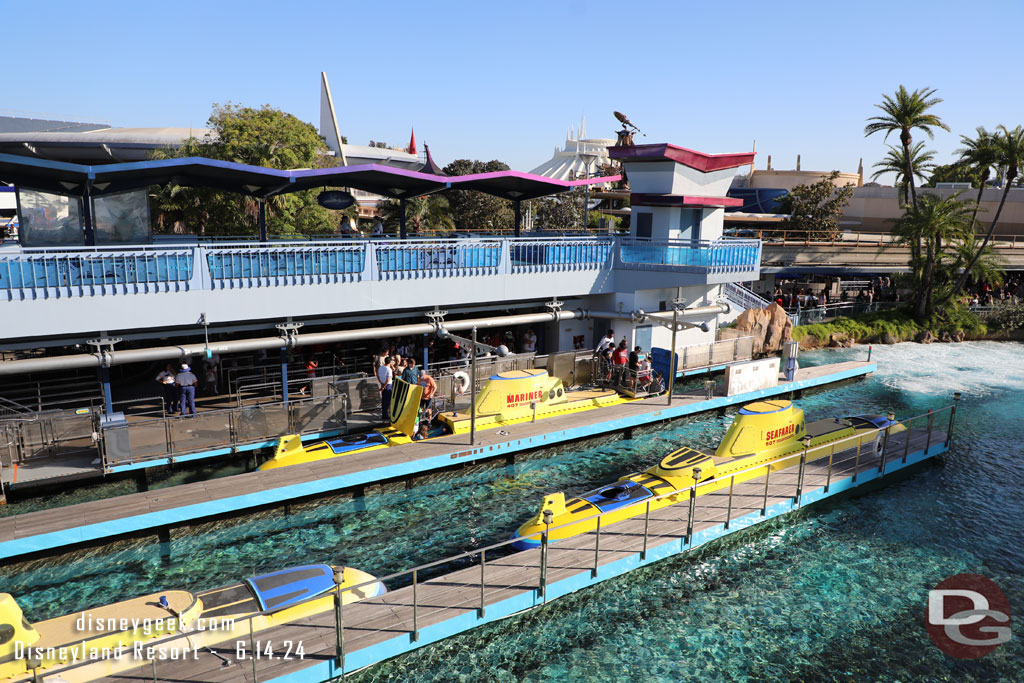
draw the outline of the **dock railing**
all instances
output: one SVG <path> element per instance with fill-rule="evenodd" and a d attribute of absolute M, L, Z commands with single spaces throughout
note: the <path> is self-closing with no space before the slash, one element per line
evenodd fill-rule
<path fill-rule="evenodd" d="M 349 412 L 349 395 L 342 393 L 332 393 L 328 395 L 294 400 L 287 403 L 262 404 L 206 411 L 188 416 L 177 415 L 133 421 L 104 428 L 102 435 L 102 463 L 104 470 L 117 466 L 165 458 L 173 459 L 185 455 L 223 449 L 223 452 L 236 452 L 239 447 L 268 442 L 288 434 L 305 435 L 345 431 Z"/>
<path fill-rule="evenodd" d="M 550 525 L 530 538 L 540 536 L 538 554 L 528 550 L 518 554 L 516 567 L 533 571 L 536 578 L 533 587 L 523 586 L 522 580 L 494 579 L 488 584 L 488 570 L 499 575 L 511 546 L 524 538 L 520 536 L 350 586 L 334 588 L 333 624 L 326 623 L 327 612 L 313 617 L 319 628 L 334 628 L 334 646 L 317 653 L 321 659 L 333 656 L 336 675 L 345 673 L 345 659 L 353 650 L 346 648 L 346 630 L 352 638 L 385 631 L 393 637 L 404 630 L 412 643 L 420 639 L 420 609 L 437 609 L 433 602 L 420 603 L 419 593 L 431 580 L 447 574 L 472 572 L 477 577 L 461 583 L 447 576 L 444 583 L 470 589 L 466 594 L 475 597 L 443 606 L 473 611 L 481 624 L 486 617 L 489 596 L 507 597 L 509 588 L 530 589 L 543 604 L 547 599 L 549 560 L 553 532 L 571 527 L 584 528 L 593 522 L 593 529 L 566 538 L 591 537 L 592 544 L 556 546 L 558 550 L 587 558 L 583 564 L 568 560 L 595 579 L 600 576 L 602 558 L 619 560 L 635 554 L 644 563 L 654 542 L 678 542 L 680 552 L 691 548 L 698 523 L 723 523 L 727 530 L 735 512 L 754 513 L 767 519 L 771 500 L 793 499 L 798 506 L 807 481 L 809 462 L 817 465 L 813 476 L 819 486 L 823 469 L 826 493 L 838 476 L 852 476 L 853 483 L 866 472 L 884 476 L 887 466 L 898 461 L 905 463 L 910 453 L 923 450 L 925 454 L 940 443 L 947 447 L 951 442 L 957 403 L 905 419 L 888 427 L 851 436 L 789 454 L 731 474 L 696 482 L 689 487 L 638 501 L 633 507 L 643 507 L 643 530 L 622 530 L 628 519 L 616 523 L 616 547 L 602 551 L 601 538 L 613 524 L 602 524 L 609 514 L 621 515 L 622 508 L 558 525 Z M 379 629 L 346 622 L 345 614 L 355 608 L 362 611 L 373 607 L 372 599 L 344 605 L 344 593 L 371 588 L 382 582 L 392 591 L 379 603 L 384 623 Z M 268 610 L 235 620 L 232 636 L 247 635 L 253 640 L 252 620 L 273 613 Z M 253 681 L 259 681 L 259 666 L 278 668 L 266 677 L 280 676 L 279 661 L 250 656 Z M 146 643 L 147 647 L 181 647 L 188 634 L 169 636 Z M 172 664 L 159 665 L 151 659 L 147 676 L 159 682 L 161 666 L 167 673 L 167 681 L 176 679 Z M 737 481 L 753 484 L 763 470 L 765 483 L 752 495 L 748 490 L 736 495 Z M 651 503 L 670 499 L 672 504 L 657 508 L 657 512 L 672 509 L 681 514 L 654 516 Z M 44 672 L 49 677 L 91 664 L 82 662 Z M 396 626 L 392 621 L 401 606 L 408 615 Z M 697 501 L 711 502 L 711 494 L 717 494 L 716 504 L 701 507 Z M 295 604 L 299 605 L 324 598 L 324 593 Z M 911 432 L 915 424 L 924 434 Z M 722 497 L 725 501 L 725 514 L 722 518 Z M 782 472 L 789 476 L 780 482 Z M 897 431 L 897 423 L 906 429 Z M 396 593 L 407 588 L 408 594 Z"/>

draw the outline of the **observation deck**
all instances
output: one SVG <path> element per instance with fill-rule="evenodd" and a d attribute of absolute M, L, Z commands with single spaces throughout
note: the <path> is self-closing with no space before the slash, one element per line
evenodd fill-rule
<path fill-rule="evenodd" d="M 450 305 L 464 305 L 612 293 L 618 291 L 746 281 L 759 278 L 761 243 L 757 239 L 657 240 L 613 236 L 527 237 L 445 239 L 300 241 L 294 242 L 197 242 L 122 247 L 0 248 L 0 311 L 5 321 L 0 339 L 25 339 L 138 329 L 196 326 L 201 318 L 208 324 L 260 320 L 271 320 Z"/>

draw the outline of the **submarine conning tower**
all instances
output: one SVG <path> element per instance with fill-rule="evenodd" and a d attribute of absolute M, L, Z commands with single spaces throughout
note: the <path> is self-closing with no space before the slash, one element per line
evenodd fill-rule
<path fill-rule="evenodd" d="M 716 458 L 737 457 L 776 448 L 788 443 L 798 442 L 806 433 L 804 413 L 789 400 L 766 400 L 745 405 L 739 412 L 715 453 Z"/>

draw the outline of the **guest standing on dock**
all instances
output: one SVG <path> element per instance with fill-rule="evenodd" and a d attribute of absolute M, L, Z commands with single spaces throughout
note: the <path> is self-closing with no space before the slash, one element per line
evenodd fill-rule
<path fill-rule="evenodd" d="M 179 372 L 175 378 L 179 391 L 179 398 L 182 416 L 189 414 L 196 415 L 195 398 L 196 387 L 198 384 L 198 379 L 195 374 L 191 372 L 189 364 L 182 364 Z"/>
<path fill-rule="evenodd" d="M 615 338 L 614 330 L 609 329 L 604 337 L 600 341 L 594 353 L 595 356 L 602 356 L 604 352 L 615 348 L 615 343 L 614 336 Z"/>
<path fill-rule="evenodd" d="M 420 375 L 418 383 L 423 389 L 420 408 L 422 412 L 428 412 L 435 393 L 437 389 L 437 382 L 424 370 Z"/>
<path fill-rule="evenodd" d="M 394 372 L 392 365 L 394 360 L 384 355 L 376 376 L 380 386 L 381 400 L 381 408 L 382 422 L 387 425 L 390 421 L 389 408 L 392 395 Z"/>
<path fill-rule="evenodd" d="M 421 371 L 417 366 L 415 359 L 409 356 L 405 361 L 405 367 L 402 372 L 402 379 L 412 385 L 418 385 Z"/>
<path fill-rule="evenodd" d="M 164 369 L 156 376 L 156 380 L 161 386 L 165 411 L 170 415 L 178 411 L 178 404 L 179 390 L 176 384 L 176 374 L 171 363 L 167 363 Z"/>

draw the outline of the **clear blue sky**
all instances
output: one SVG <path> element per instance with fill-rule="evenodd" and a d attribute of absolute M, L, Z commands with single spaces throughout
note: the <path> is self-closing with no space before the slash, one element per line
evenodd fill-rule
<path fill-rule="evenodd" d="M 936 110 L 954 130 L 931 143 L 945 163 L 958 145 L 958 135 L 985 126 L 1024 124 L 1024 89 L 1019 87 L 1019 31 L 1024 15 L 1021 2 L 998 0 L 976 6 L 961 2 L 681 2 L 316 2 L 39 2 L 0 0 L 4 59 L 0 109 L 56 113 L 83 119 L 104 119 L 116 126 L 203 126 L 213 102 L 268 103 L 319 124 L 319 71 L 328 72 L 342 132 L 355 144 L 376 140 L 405 144 L 412 126 L 442 164 L 456 158 L 500 159 L 523 171 L 545 161 L 584 112 L 591 137 L 614 137 L 613 109 L 625 112 L 648 135 L 637 142 L 669 142 L 709 152 L 746 151 L 756 138 L 759 169 L 771 154 L 775 168 L 792 168 L 799 152 L 805 168 L 855 170 L 861 156 L 867 168 L 885 154 L 881 137 L 863 138 L 863 124 L 882 94 L 900 85 L 936 87 L 944 101 Z"/>

